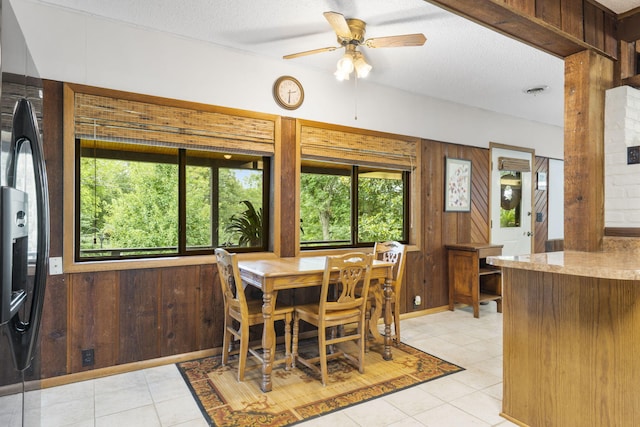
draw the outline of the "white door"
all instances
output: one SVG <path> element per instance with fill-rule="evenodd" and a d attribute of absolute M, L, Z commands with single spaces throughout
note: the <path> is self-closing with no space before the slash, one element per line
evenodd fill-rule
<path fill-rule="evenodd" d="M 491 200 L 490 204 L 491 220 L 491 243 L 504 245 L 502 255 L 517 255 L 533 253 L 533 229 L 532 194 L 534 159 L 534 153 L 529 151 L 520 151 L 504 148 L 492 147 L 491 152 L 492 165 L 491 172 Z M 529 171 L 522 170 L 527 163 Z M 516 159 L 520 161 L 513 162 L 509 159 Z"/>

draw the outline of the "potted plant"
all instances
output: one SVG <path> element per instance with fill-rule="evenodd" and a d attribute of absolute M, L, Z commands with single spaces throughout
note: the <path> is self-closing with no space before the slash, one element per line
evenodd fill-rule
<path fill-rule="evenodd" d="M 262 208 L 256 210 L 251 202 L 247 200 L 239 202 L 244 204 L 247 208 L 240 214 L 235 214 L 231 216 L 229 224 L 226 227 L 226 231 L 239 236 L 238 243 L 239 246 L 245 246 L 256 247 L 262 245 L 262 231 L 263 227 L 262 216 Z"/>

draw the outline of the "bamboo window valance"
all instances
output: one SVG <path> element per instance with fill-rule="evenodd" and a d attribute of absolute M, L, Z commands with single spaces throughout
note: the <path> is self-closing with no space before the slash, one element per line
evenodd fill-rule
<path fill-rule="evenodd" d="M 271 120 L 177 107 L 75 92 L 75 137 L 81 138 L 172 146 L 230 152 L 239 152 L 263 155 L 270 155 L 274 154 L 275 122 Z"/>
<path fill-rule="evenodd" d="M 510 158 L 504 157 L 498 157 L 498 170 L 510 171 L 521 172 L 530 172 L 531 170 L 530 161 L 525 159 Z"/>
<path fill-rule="evenodd" d="M 409 138 L 396 138 L 325 129 L 317 127 L 302 125 L 301 130 L 301 154 L 304 159 L 313 159 L 334 161 L 338 160 L 343 163 L 378 166 L 386 166 L 404 170 L 411 170 L 415 165 L 416 159 L 417 139 Z"/>

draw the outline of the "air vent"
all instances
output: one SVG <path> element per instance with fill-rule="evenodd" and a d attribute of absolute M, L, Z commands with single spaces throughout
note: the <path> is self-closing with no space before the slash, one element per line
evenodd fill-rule
<path fill-rule="evenodd" d="M 526 88 L 522 91 L 527 94 L 535 96 L 543 93 L 549 90 L 549 87 L 545 85 L 538 85 L 540 86 L 535 86 L 528 88 Z"/>

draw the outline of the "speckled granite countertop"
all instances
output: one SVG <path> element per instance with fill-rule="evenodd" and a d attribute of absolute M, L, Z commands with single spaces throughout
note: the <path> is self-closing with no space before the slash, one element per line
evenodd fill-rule
<path fill-rule="evenodd" d="M 640 280 L 640 251 L 622 251 L 590 252 L 564 251 L 515 256 L 493 256 L 487 257 L 487 263 L 496 266 L 519 269 L 598 278 L 626 280 Z"/>

